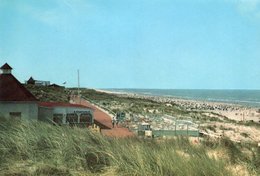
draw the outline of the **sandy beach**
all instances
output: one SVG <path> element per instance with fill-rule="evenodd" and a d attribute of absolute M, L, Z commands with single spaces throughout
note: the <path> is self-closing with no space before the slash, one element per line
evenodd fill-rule
<path fill-rule="evenodd" d="M 173 123 L 169 120 L 173 120 L 173 118 L 182 118 L 187 119 L 192 118 L 195 122 L 200 124 L 199 131 L 207 136 L 217 139 L 225 136 L 232 140 L 232 141 L 239 142 L 245 141 L 250 142 L 260 142 L 260 129 L 259 131 L 260 115 L 259 108 L 252 107 L 235 104 L 216 102 L 190 100 L 170 97 L 160 96 L 143 95 L 134 93 L 108 91 L 100 90 L 95 91 L 111 94 L 123 98 L 134 98 L 130 101 L 139 101 L 136 99 L 150 100 L 148 101 L 143 101 L 149 104 L 151 101 L 160 103 L 156 106 L 160 108 L 160 105 L 169 109 L 173 108 L 174 112 L 174 109 L 179 108 L 183 112 L 188 112 L 185 114 L 181 114 L 176 113 L 176 114 L 168 118 L 167 114 L 152 106 L 148 109 L 145 108 L 145 105 L 139 105 L 143 106 L 135 116 L 139 119 L 151 119 L 147 121 L 149 121 L 154 129 L 172 129 Z M 110 104 L 110 108 L 120 108 L 124 107 L 124 100 L 121 105 L 114 103 Z M 135 127 L 137 122 L 132 122 L 130 126 Z M 160 116 L 161 121 L 156 121 L 156 116 Z M 126 108 L 129 106 L 132 104 L 128 104 Z M 149 115 L 145 115 L 146 113 L 151 114 Z M 199 117 L 199 121 L 197 117 Z"/>
<path fill-rule="evenodd" d="M 105 93 L 114 94 L 118 96 L 137 98 L 147 99 L 152 100 L 158 102 L 164 103 L 167 105 L 175 104 L 187 110 L 192 111 L 200 111 L 211 112 L 219 114 L 228 118 L 229 119 L 237 121 L 249 121 L 260 122 L 260 108 L 250 107 L 237 104 L 224 103 L 220 102 L 212 102 L 206 101 L 190 100 L 177 98 L 162 96 L 140 95 L 140 94 L 124 92 L 109 91 L 105 90 L 96 89 L 96 91 Z"/>

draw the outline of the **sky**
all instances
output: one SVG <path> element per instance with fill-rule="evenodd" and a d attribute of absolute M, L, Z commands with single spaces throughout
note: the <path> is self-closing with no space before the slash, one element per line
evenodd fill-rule
<path fill-rule="evenodd" d="M 91 88 L 146 88 L 169 89 L 260 89 L 260 0 L 36 0 L 0 0 L 0 66 L 6 62 L 13 67 L 13 75 L 21 82 L 28 80 L 30 76 L 37 80 L 44 80 L 59 84 L 66 82 L 66 87 L 77 87 L 77 69 L 80 74 L 80 86 Z"/>

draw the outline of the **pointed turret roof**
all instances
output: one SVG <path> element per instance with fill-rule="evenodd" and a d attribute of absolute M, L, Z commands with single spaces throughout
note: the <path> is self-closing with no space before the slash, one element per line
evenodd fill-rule
<path fill-rule="evenodd" d="M 37 100 L 19 81 L 11 74 L 0 74 L 0 101 L 37 101 Z M 4 64 L 1 68 L 2 70 L 4 66 L 4 69 L 12 69 L 8 64 Z"/>
<path fill-rule="evenodd" d="M 12 67 L 7 63 L 5 63 L 0 69 L 12 69 Z"/>
<path fill-rule="evenodd" d="M 28 81 L 35 81 L 32 76 L 31 76 Z"/>

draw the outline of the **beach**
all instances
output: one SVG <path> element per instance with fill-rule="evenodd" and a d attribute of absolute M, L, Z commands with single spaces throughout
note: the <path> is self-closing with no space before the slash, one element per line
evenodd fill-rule
<path fill-rule="evenodd" d="M 190 100 L 178 98 L 169 97 L 165 96 L 161 96 L 143 95 L 135 93 L 123 92 L 110 91 L 104 90 L 96 89 L 96 91 L 105 93 L 114 94 L 118 96 L 134 98 L 138 98 L 152 100 L 157 102 L 164 103 L 169 106 L 171 106 L 171 104 L 175 104 L 180 107 L 181 107 L 186 110 L 191 111 L 196 111 L 211 112 L 216 113 L 228 118 L 228 119 L 238 121 L 249 121 L 260 122 L 260 108 L 253 107 L 236 104 L 227 103 L 219 102 L 201 101 L 197 100 Z"/>
<path fill-rule="evenodd" d="M 106 93 L 118 97 L 123 100 L 121 105 L 115 102 L 110 104 L 108 108 L 126 110 L 126 109 L 139 101 L 143 100 L 144 104 L 139 105 L 140 110 L 136 113 L 130 112 L 134 117 L 128 125 L 134 129 L 140 120 L 148 121 L 152 125 L 153 129 L 158 130 L 164 129 L 165 130 L 174 130 L 174 124 L 176 119 L 189 119 L 199 125 L 199 132 L 216 139 L 225 136 L 236 142 L 241 142 L 243 141 L 260 143 L 260 136 L 259 123 L 260 117 L 259 108 L 252 107 L 229 103 L 191 100 L 162 96 L 143 95 L 134 93 L 124 92 L 118 92 L 103 90 L 95 90 L 99 92 Z M 149 104 L 151 101 L 153 105 L 157 104 L 157 106 L 146 107 L 145 103 Z M 171 110 L 167 112 L 161 111 L 161 107 Z M 130 102 L 125 107 L 126 99 L 130 99 Z M 179 113 L 175 111 L 179 109 Z M 173 115 L 172 112 L 176 112 Z"/>

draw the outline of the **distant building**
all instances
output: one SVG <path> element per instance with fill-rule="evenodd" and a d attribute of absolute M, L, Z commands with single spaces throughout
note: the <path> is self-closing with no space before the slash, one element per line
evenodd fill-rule
<path fill-rule="evenodd" d="M 26 84 L 28 84 L 40 86 L 49 86 L 50 85 L 50 81 L 46 81 L 38 80 L 33 79 L 33 77 L 31 77 L 27 80 L 29 81 L 25 81 Z"/>
<path fill-rule="evenodd" d="M 30 77 L 28 81 L 25 83 L 28 84 L 35 85 L 35 79 L 34 81 L 33 77 Z"/>
<path fill-rule="evenodd" d="M 51 84 L 47 87 L 59 88 L 63 88 L 61 89 L 65 88 L 65 86 L 61 86 L 56 84 Z"/>
<path fill-rule="evenodd" d="M 0 75 L 0 116 L 8 118 L 19 119 L 32 119 L 37 120 L 38 118 L 38 103 L 36 98 L 12 75 L 12 68 L 6 63 L 0 68 L 2 73 Z"/>

